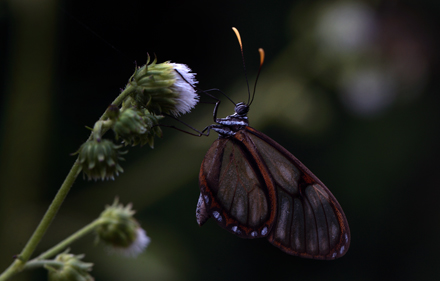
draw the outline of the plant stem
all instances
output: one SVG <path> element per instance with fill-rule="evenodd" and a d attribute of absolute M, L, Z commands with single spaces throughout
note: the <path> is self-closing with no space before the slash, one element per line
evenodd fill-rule
<path fill-rule="evenodd" d="M 80 171 L 80 166 L 77 160 L 75 162 L 69 173 L 63 183 L 45 214 L 40 223 L 18 257 L 12 264 L 0 277 L 0 281 L 5 280 L 22 270 L 24 266 L 41 240 L 47 229 L 51 223 L 55 216 L 68 193 L 76 178 Z"/>
<path fill-rule="evenodd" d="M 73 234 L 42 254 L 30 261 L 28 262 L 34 262 L 39 260 L 51 258 L 53 256 L 57 254 L 63 250 L 74 241 L 78 240 L 89 233 L 93 231 L 95 227 L 102 223 L 103 221 L 102 219 L 98 218 Z"/>
<path fill-rule="evenodd" d="M 65 179 L 48 209 L 31 237 L 23 249 L 21 253 L 14 261 L 0 276 L 0 281 L 6 280 L 24 269 L 30 257 L 39 243 L 53 220 L 81 170 L 81 167 L 77 159 Z M 112 103 L 114 105 L 119 106 L 125 98 L 133 92 L 136 89 L 128 83 L 125 89 Z M 99 120 L 104 120 L 106 117 L 107 110 L 106 110 Z M 93 132 L 88 139 L 89 140 L 92 138 Z M 106 130 L 101 133 L 104 134 Z"/>
<path fill-rule="evenodd" d="M 55 216 L 68 193 L 76 178 L 80 171 L 80 166 L 77 160 L 73 166 L 62 185 L 52 202 L 42 220 L 20 255 L 20 259 L 25 263 L 29 259 L 33 252 L 45 233 L 50 224 Z"/>
<path fill-rule="evenodd" d="M 64 264 L 63 262 L 59 262 L 52 260 L 40 260 L 34 261 L 36 260 L 30 260 L 26 265 L 26 269 L 32 269 L 41 267 L 45 266 L 45 265 L 62 267 Z"/>

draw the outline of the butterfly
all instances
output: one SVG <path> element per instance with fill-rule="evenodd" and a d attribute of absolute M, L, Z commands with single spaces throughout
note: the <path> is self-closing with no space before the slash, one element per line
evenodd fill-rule
<path fill-rule="evenodd" d="M 214 110 L 214 119 L 216 123 L 205 128 L 204 132 L 215 131 L 219 136 L 210 147 L 202 162 L 199 175 L 200 194 L 196 210 L 197 223 L 201 226 L 211 217 L 224 229 L 242 238 L 258 238 L 267 237 L 270 243 L 289 254 L 306 258 L 330 260 L 341 257 L 347 252 L 350 242 L 350 231 L 346 217 L 339 203 L 326 186 L 305 166 L 293 155 L 279 144 L 264 134 L 249 126 L 248 114 L 251 101 L 246 103 L 242 102 L 235 104 L 235 113 L 224 118 L 216 118 L 218 103 Z M 261 68 L 265 53 L 260 48 Z M 241 40 L 237 31 L 237 37 L 242 51 Z"/>

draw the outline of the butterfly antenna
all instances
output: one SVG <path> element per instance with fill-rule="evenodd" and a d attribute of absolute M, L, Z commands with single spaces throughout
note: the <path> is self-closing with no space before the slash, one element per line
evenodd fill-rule
<path fill-rule="evenodd" d="M 174 69 L 175 72 L 188 84 L 198 93 L 203 93 L 208 96 L 216 100 L 218 100 L 217 98 L 207 92 L 214 91 L 216 91 L 221 93 L 223 95 L 230 101 L 235 105 L 237 104 L 232 100 L 232 99 L 219 89 L 215 88 L 206 90 L 203 90 L 198 87 L 195 85 L 190 83 L 178 70 Z M 148 56 L 148 60 L 149 62 L 149 58 Z M 148 62 L 147 63 L 148 65 Z"/>
<path fill-rule="evenodd" d="M 249 106 L 250 96 L 250 92 L 249 83 L 248 81 L 246 67 L 245 62 L 244 55 L 241 38 L 239 31 L 234 27 L 232 27 L 233 31 L 234 31 L 239 42 L 242 58 L 243 65 L 246 82 L 248 91 L 248 104 Z"/>
<path fill-rule="evenodd" d="M 248 105 L 249 106 L 251 105 L 254 99 L 256 90 L 256 86 L 258 81 L 259 76 L 261 72 L 262 67 L 264 62 L 265 54 L 263 49 L 261 48 L 259 48 L 260 60 L 260 64 L 256 79 L 255 81 L 254 88 L 251 101 L 250 102 Z"/>

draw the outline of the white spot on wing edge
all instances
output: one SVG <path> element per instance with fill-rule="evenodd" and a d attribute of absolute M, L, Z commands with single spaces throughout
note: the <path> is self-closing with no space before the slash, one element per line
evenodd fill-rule
<path fill-rule="evenodd" d="M 262 235 L 264 236 L 267 235 L 268 231 L 267 227 L 266 226 L 262 229 L 261 234 Z"/>
<path fill-rule="evenodd" d="M 235 233 L 238 234 L 241 234 L 241 232 L 239 228 L 237 227 L 239 226 L 234 226 L 230 229 Z"/>
<path fill-rule="evenodd" d="M 345 246 L 342 246 L 340 250 L 340 254 L 342 254 L 344 252 L 345 248 Z"/>
<path fill-rule="evenodd" d="M 222 220 L 222 218 L 219 212 L 217 211 L 215 211 L 212 213 L 214 218 L 218 221 L 221 222 Z"/>

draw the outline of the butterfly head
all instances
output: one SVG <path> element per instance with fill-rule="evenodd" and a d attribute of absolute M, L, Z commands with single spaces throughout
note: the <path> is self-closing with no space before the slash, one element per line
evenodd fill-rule
<path fill-rule="evenodd" d="M 240 102 L 236 104 L 235 109 L 235 114 L 233 115 L 242 117 L 246 116 L 249 111 L 249 105 L 243 102 Z"/>

